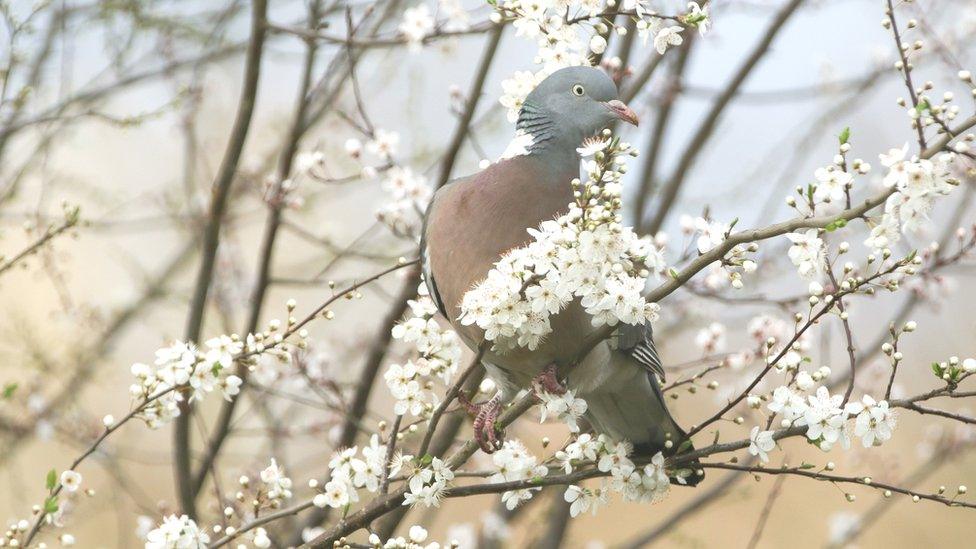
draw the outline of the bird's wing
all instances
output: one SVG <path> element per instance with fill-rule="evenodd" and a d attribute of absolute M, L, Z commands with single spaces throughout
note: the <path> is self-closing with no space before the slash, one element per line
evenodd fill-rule
<path fill-rule="evenodd" d="M 433 276 L 427 240 L 428 224 L 431 214 L 436 206 L 438 196 L 441 190 L 440 188 L 431 199 L 426 209 L 422 225 L 420 245 L 420 257 L 423 279 L 428 290 L 430 296 L 437 308 L 445 318 L 450 319 L 442 299 L 438 291 L 436 282 Z"/>
<path fill-rule="evenodd" d="M 653 330 L 649 322 L 642 325 L 623 325 L 617 330 L 618 336 L 618 350 L 630 356 L 649 372 L 658 376 L 661 380 L 665 380 L 665 372 L 653 339 Z"/>

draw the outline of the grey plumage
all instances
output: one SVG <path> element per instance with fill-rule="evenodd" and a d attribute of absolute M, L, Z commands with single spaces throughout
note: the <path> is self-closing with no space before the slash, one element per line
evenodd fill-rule
<path fill-rule="evenodd" d="M 637 124 L 633 112 L 617 99 L 617 90 L 611 79 L 599 69 L 584 67 L 561 69 L 542 82 L 526 99 L 516 127 L 534 136 L 528 154 L 497 162 L 477 174 L 451 182 L 436 193 L 425 216 L 421 247 L 424 277 L 433 300 L 469 347 L 476 348 L 484 336 L 476 326 L 463 326 L 458 320 L 462 295 L 484 279 L 501 255 L 532 240 L 527 230 L 564 213 L 573 198 L 570 181 L 579 175 L 579 159 L 576 149 L 582 142 L 619 118 Z M 663 450 L 669 438 L 675 448 L 685 435 L 667 410 L 657 379 L 665 375 L 654 344 L 650 326 L 622 326 L 612 338 L 596 347 L 568 373 L 567 384 L 588 402 L 587 418 L 597 431 L 629 440 L 644 453 Z M 578 301 L 551 319 L 552 333 L 536 350 L 517 349 L 504 353 L 487 352 L 483 358 L 487 369 L 507 397 L 526 387 L 548 364 L 570 365 L 582 351 L 581 344 L 595 329 Z"/>

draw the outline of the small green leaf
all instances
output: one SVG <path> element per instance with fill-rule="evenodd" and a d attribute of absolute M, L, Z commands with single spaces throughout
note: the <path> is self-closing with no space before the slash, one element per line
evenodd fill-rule
<path fill-rule="evenodd" d="M 44 512 L 49 514 L 56 513 L 59 508 L 58 500 L 56 496 L 51 496 L 44 500 Z"/>
<path fill-rule="evenodd" d="M 426 454 L 420 458 L 420 463 L 423 467 L 432 463 L 433 457 L 431 454 Z"/>
<path fill-rule="evenodd" d="M 18 384 L 14 382 L 5 385 L 2 394 L 2 398 L 6 400 L 11 398 L 14 394 L 18 387 Z"/>
<path fill-rule="evenodd" d="M 916 106 L 916 110 L 918 113 L 922 113 L 930 108 L 930 105 L 927 100 L 923 100 Z"/>
<path fill-rule="evenodd" d="M 687 439 L 681 443 L 678 448 L 676 452 L 678 454 L 682 453 L 692 448 L 692 441 Z"/>
<path fill-rule="evenodd" d="M 668 272 L 669 276 L 676 280 L 679 278 L 679 273 L 673 268 L 669 268 Z"/>
<path fill-rule="evenodd" d="M 931 368 L 933 372 L 937 377 L 941 378 L 942 376 L 942 370 L 940 364 L 936 362 L 931 363 Z"/>
<path fill-rule="evenodd" d="M 810 469 L 815 468 L 815 465 L 807 462 L 803 462 L 799 467 L 801 470 L 804 469 Z"/>
<path fill-rule="evenodd" d="M 535 476 L 530 479 L 530 483 L 533 484 L 540 484 L 544 481 L 543 477 L 539 476 Z"/>
<path fill-rule="evenodd" d="M 838 138 L 841 145 L 848 143 L 851 134 L 850 127 L 845 127 L 839 135 Z"/>
<path fill-rule="evenodd" d="M 54 489 L 57 484 L 57 474 L 55 469 L 51 469 L 47 474 L 46 479 L 46 487 L 49 491 Z"/>

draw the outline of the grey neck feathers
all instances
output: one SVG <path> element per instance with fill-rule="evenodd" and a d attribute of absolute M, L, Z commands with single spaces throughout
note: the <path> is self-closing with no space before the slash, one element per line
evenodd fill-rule
<path fill-rule="evenodd" d="M 566 127 L 560 127 L 554 119 L 551 111 L 527 101 L 522 106 L 515 128 L 533 136 L 533 143 L 528 149 L 529 155 L 557 157 L 568 161 L 578 162 L 579 158 L 576 148 L 582 143 L 582 136 L 569 135 Z"/>

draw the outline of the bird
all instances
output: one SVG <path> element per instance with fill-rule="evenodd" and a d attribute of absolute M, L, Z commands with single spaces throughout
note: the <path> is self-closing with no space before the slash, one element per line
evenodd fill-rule
<path fill-rule="evenodd" d="M 532 137 L 523 154 L 503 159 L 470 176 L 458 178 L 441 187 L 432 198 L 424 216 L 420 252 L 424 280 L 433 302 L 470 349 L 477 350 L 485 336 L 476 325 L 462 325 L 460 304 L 465 293 L 484 280 L 497 261 L 508 251 L 525 245 L 533 240 L 528 230 L 565 213 L 574 199 L 571 181 L 580 175 L 580 156 L 577 150 L 583 142 L 619 121 L 638 126 L 638 115 L 619 99 L 616 84 L 605 72 L 595 67 L 579 66 L 560 69 L 547 76 L 522 102 L 515 130 Z M 575 364 L 586 336 L 597 329 L 577 300 L 551 319 L 552 333 L 534 350 L 519 348 L 502 352 L 487 348 L 481 357 L 487 373 L 499 389 L 491 399 L 478 405 L 467 403 L 474 416 L 475 440 L 488 454 L 500 447 L 494 424 L 503 403 L 513 398 L 518 391 L 540 385 L 549 392 L 564 392 L 568 386 L 587 402 L 585 418 L 595 431 L 633 444 L 635 453 L 648 455 L 671 448 L 673 452 L 686 436 L 666 407 L 658 378 L 664 379 L 664 370 L 656 349 L 651 325 L 620 325 L 613 337 L 602 342 Z M 563 382 L 556 378 L 560 366 L 570 366 Z M 699 479 L 689 477 L 687 485 Z"/>

